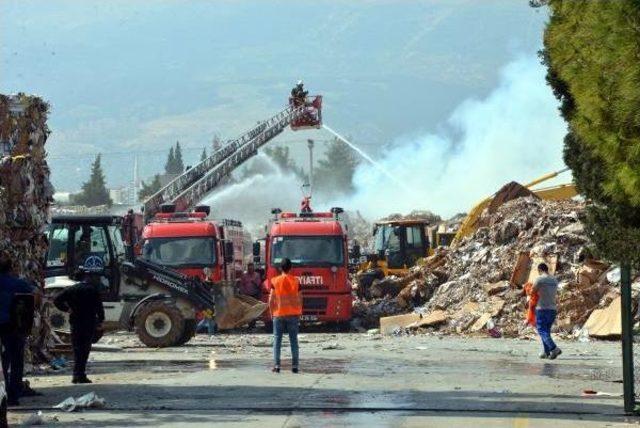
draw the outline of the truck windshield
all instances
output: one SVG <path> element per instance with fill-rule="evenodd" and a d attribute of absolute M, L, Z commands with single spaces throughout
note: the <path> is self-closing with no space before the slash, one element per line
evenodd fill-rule
<path fill-rule="evenodd" d="M 276 237 L 272 238 L 272 244 L 271 261 L 274 265 L 280 263 L 284 257 L 291 259 L 293 265 L 303 266 L 342 265 L 344 261 L 343 246 L 343 241 L 342 237 L 328 237 L 324 236 L 302 237 Z"/>
<path fill-rule="evenodd" d="M 143 245 L 143 257 L 147 260 L 166 266 L 177 267 L 204 267 L 212 265 L 216 262 L 215 242 L 214 238 L 188 238 L 155 238 L 147 239 Z"/>

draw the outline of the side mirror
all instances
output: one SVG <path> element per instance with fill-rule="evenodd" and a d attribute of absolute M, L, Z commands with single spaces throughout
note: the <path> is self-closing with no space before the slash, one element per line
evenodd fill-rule
<path fill-rule="evenodd" d="M 253 244 L 252 253 L 254 257 L 259 257 L 261 248 L 260 242 L 254 242 Z"/>
<path fill-rule="evenodd" d="M 232 241 L 225 241 L 224 246 L 224 259 L 225 263 L 233 263 L 234 261 L 234 246 Z"/>

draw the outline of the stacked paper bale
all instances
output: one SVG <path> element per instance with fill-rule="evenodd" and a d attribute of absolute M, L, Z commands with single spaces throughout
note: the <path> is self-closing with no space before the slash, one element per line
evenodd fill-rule
<path fill-rule="evenodd" d="M 46 124 L 48 105 L 43 100 L 37 97 L 20 94 L 8 96 L 0 94 L 0 252 L 10 256 L 14 262 L 16 273 L 21 277 L 40 287 L 44 287 L 44 264 L 48 245 L 45 233 L 49 219 L 49 208 L 53 195 L 53 188 L 49 180 L 49 170 L 46 159 L 45 143 L 50 132 Z M 32 350 L 44 349 L 45 334 L 34 334 L 32 340 Z M 41 333 L 44 327 L 36 317 L 36 328 Z"/>

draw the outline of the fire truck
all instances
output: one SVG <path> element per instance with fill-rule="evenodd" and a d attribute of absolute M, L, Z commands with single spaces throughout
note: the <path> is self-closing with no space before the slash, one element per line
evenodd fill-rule
<path fill-rule="evenodd" d="M 343 329 L 347 328 L 351 319 L 352 302 L 353 298 L 348 269 L 347 234 L 347 227 L 340 219 L 341 208 L 334 207 L 328 212 L 313 212 L 307 200 L 303 205 L 303 211 L 299 213 L 285 212 L 275 208 L 272 212 L 274 218 L 267 227 L 268 232 L 265 241 L 265 259 L 266 279 L 263 284 L 263 300 L 267 303 L 271 287 L 271 279 L 279 274 L 277 267 L 283 258 L 289 258 L 292 263 L 291 273 L 299 278 L 303 301 L 303 314 L 301 320 L 305 322 L 335 323 Z M 267 311 L 263 317 L 266 328 L 270 328 L 272 321 Z M 259 247 L 254 247 L 254 256 L 258 257 Z"/>
<path fill-rule="evenodd" d="M 137 244 L 136 252 L 141 258 L 178 271 L 190 277 L 195 277 L 212 282 L 234 281 L 243 270 L 249 249 L 245 240 L 246 233 L 240 221 L 227 219 L 216 221 L 207 219 L 210 211 L 209 206 L 198 206 L 193 212 L 175 212 L 173 205 L 162 206 L 162 212 L 157 214 L 144 228 L 140 239 Z"/>
<path fill-rule="evenodd" d="M 197 316 L 204 312 L 214 313 L 217 325 L 240 326 L 260 316 L 264 310 L 264 305 L 246 301 L 234 294 L 233 281 L 251 255 L 249 242 L 240 222 L 232 220 L 215 221 L 207 219 L 210 208 L 196 205 L 237 167 L 256 154 L 259 149 L 290 126 L 292 130 L 318 128 L 322 125 L 322 97 L 318 95 L 290 101 L 286 108 L 235 139 L 226 142 L 210 156 L 177 177 L 144 202 L 142 213 L 119 216 L 54 216 L 49 233 L 50 246 L 47 261 L 45 288 L 48 296 L 53 297 L 61 289 L 76 283 L 72 275 L 87 255 L 102 257 L 105 265 L 103 298 L 108 325 L 113 329 L 135 330 L 145 345 L 156 347 L 180 345 L 186 342 L 194 335 Z M 66 315 L 51 307 L 48 320 L 55 329 L 65 330 L 68 325 Z"/>

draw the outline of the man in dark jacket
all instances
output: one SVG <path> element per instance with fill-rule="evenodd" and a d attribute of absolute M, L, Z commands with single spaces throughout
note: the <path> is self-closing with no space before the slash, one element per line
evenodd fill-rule
<path fill-rule="evenodd" d="M 104 311 L 100 296 L 101 278 L 104 268 L 103 261 L 97 256 L 89 256 L 80 268 L 80 275 L 83 281 L 65 289 L 55 298 L 54 303 L 59 310 L 70 312 L 69 320 L 71 327 L 72 343 L 74 355 L 74 364 L 73 383 L 91 383 L 86 374 L 86 365 L 96 331 L 104 320 Z"/>
<path fill-rule="evenodd" d="M 24 294 L 37 294 L 37 289 L 13 274 L 13 264 L 9 256 L 3 254 L 0 258 L 0 338 L 2 346 L 2 366 L 4 378 L 7 383 L 7 404 L 12 406 L 18 405 L 23 383 L 24 355 L 26 337 L 24 333 L 17 330 L 12 319 L 12 307 L 17 295 Z"/>

